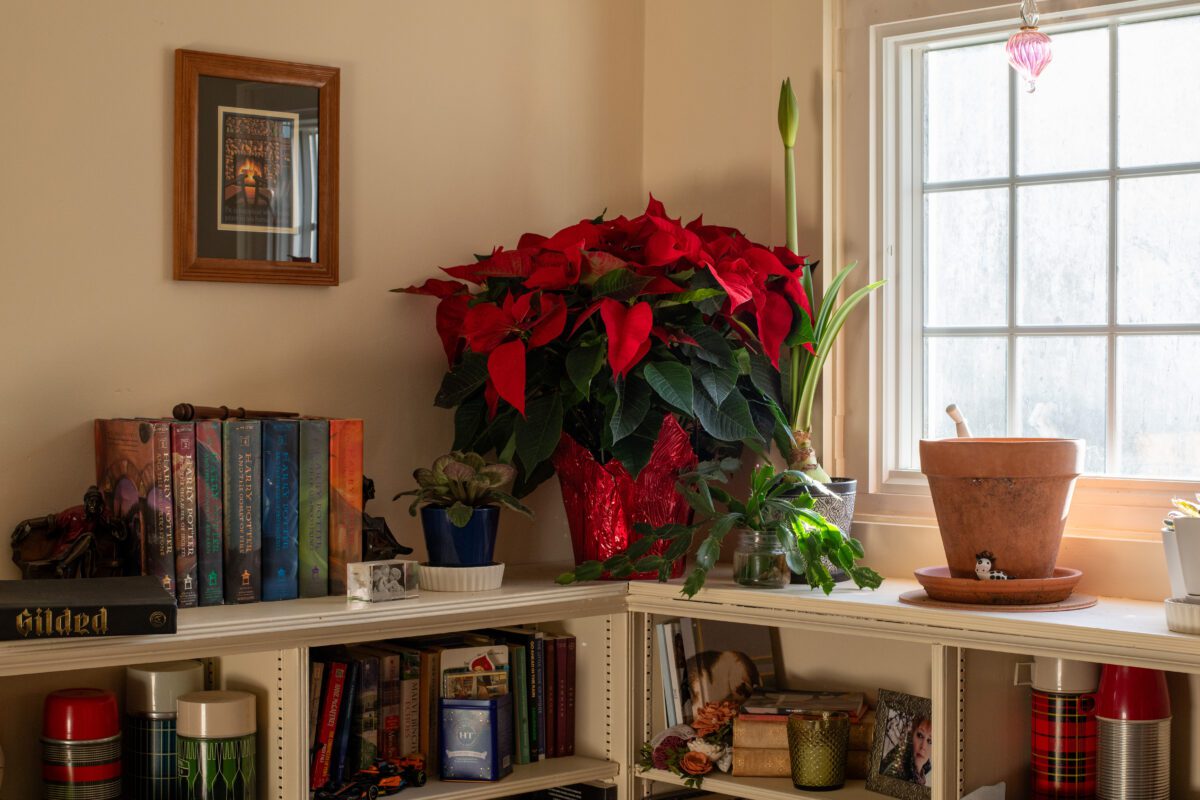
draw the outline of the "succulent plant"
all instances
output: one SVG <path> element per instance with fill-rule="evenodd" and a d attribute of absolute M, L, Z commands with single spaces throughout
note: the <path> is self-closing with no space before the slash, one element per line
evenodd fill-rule
<path fill-rule="evenodd" d="M 408 513 L 415 515 L 422 504 L 446 509 L 449 519 L 455 526 L 462 527 L 470 522 L 475 508 L 496 505 L 504 506 L 532 518 L 532 512 L 511 495 L 499 489 L 515 479 L 516 471 L 514 467 L 501 463 L 489 464 L 479 453 L 455 451 L 436 458 L 431 468 L 418 468 L 413 474 L 419 488 L 396 494 L 394 500 L 404 496 L 415 496 Z"/>
<path fill-rule="evenodd" d="M 1200 493 L 1197 493 L 1195 502 L 1180 498 L 1173 498 L 1171 502 L 1176 510 L 1170 511 L 1164 521 L 1164 525 L 1167 529 L 1174 530 L 1174 519 L 1186 517 L 1200 517 Z"/>

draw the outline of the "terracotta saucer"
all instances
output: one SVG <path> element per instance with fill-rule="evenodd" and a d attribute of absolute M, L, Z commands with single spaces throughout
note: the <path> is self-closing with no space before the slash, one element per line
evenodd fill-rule
<path fill-rule="evenodd" d="M 1082 577 L 1082 571 L 1063 567 L 1056 567 L 1052 577 L 1041 579 L 1021 579 L 986 581 L 970 578 L 952 578 L 948 566 L 932 566 L 916 570 L 914 575 L 931 599 L 943 602 L 979 605 L 1037 605 L 1057 603 L 1068 598 Z"/>

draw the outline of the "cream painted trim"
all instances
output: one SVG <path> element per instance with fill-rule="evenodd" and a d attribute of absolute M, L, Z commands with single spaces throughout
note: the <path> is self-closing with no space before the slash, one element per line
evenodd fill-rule
<path fill-rule="evenodd" d="M 946 46 L 993 39 L 1012 24 L 1012 5 L 870 26 L 870 232 L 871 280 L 898 278 L 902 259 L 896 247 L 910 245 L 920 234 L 901 197 L 913 195 L 911 156 L 902 156 L 903 149 L 916 147 L 913 131 L 914 97 L 908 88 L 915 59 L 908 57 L 914 47 L 931 43 Z M 919 471 L 897 468 L 901 435 L 911 442 L 911 404 L 917 402 L 912 388 L 901 409 L 889 408 L 899 398 L 914 345 L 901 342 L 916 307 L 911 281 L 893 281 L 887 302 L 872 297 L 870 308 L 869 394 L 872 409 L 868 437 L 868 486 L 870 510 L 876 514 L 913 516 L 932 523 L 933 513 L 926 480 Z M 1169 510 L 1168 499 L 1173 496 L 1190 496 L 1200 488 L 1199 482 L 1109 477 L 1080 478 L 1069 528 L 1077 536 L 1093 538 L 1157 538 L 1157 524 L 1151 524 L 1155 514 Z M 1131 0 L 1124 2 L 1043 13 L 1043 25 L 1067 30 L 1113 16 L 1122 21 L 1162 18 L 1197 11 L 1196 0 Z M 836 185 L 827 193 L 826 224 L 840 243 L 843 209 L 834 202 L 840 191 Z M 826 154 L 826 167 L 840 183 L 840 154 Z M 835 386 L 842 398 L 847 388 L 843 377 Z M 826 252 L 837 245 L 827 235 Z M 826 130 L 840 122 L 835 118 L 826 121 Z M 843 441 L 835 449 L 844 456 Z"/>

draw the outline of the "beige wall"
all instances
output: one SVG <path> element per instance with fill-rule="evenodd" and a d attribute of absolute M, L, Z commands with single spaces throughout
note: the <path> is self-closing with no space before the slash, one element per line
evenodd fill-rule
<path fill-rule="evenodd" d="M 802 122 L 796 146 L 799 232 L 802 251 L 821 256 L 821 90 L 822 0 L 647 0 L 646 11 L 644 185 L 666 203 L 668 211 L 687 220 L 702 212 L 710 222 L 739 227 L 753 239 L 772 244 L 784 243 L 783 161 L 776 114 L 780 81 L 790 76 L 801 108 Z"/>
<path fill-rule="evenodd" d="M 790 74 L 807 118 L 797 145 L 802 243 L 820 254 L 820 0 L 467 0 L 211 3 L 120 0 L 102 3 L 10 4 L 0 36 L 2 170 L 0 336 L 5 340 L 0 408 L 0 523 L 7 525 L 75 503 L 93 477 L 90 423 L 97 416 L 164 415 L 175 402 L 223 403 L 366 419 L 366 470 L 378 483 L 376 507 L 407 542 L 418 543 L 418 527 L 389 496 L 407 485 L 409 471 L 448 447 L 453 418 L 430 403 L 445 363 L 432 328 L 434 301 L 387 293 L 529 230 L 548 231 L 598 212 L 637 213 L 652 189 L 674 213 L 742 227 L 755 239 L 783 241 L 782 175 L 775 117 L 778 82 Z M 174 282 L 170 277 L 173 50 L 180 47 L 341 66 L 341 286 L 327 289 Z M 564 561 L 571 557 L 555 483 L 536 493 L 537 529 L 510 516 L 499 556 L 512 562 Z M 4 557 L 0 577 L 15 574 Z"/>
<path fill-rule="evenodd" d="M 366 418 L 366 469 L 379 486 L 376 507 L 409 542 L 418 539 L 417 527 L 389 497 L 406 485 L 409 471 L 449 446 L 453 417 L 430 403 L 445 363 L 433 331 L 433 301 L 387 292 L 530 230 L 551 230 L 602 210 L 633 211 L 642 207 L 642 106 L 643 12 L 642 0 L 430 0 L 426 2 L 279 0 L 189 2 L 120 0 L 63 2 L 6 4 L 0 32 L 0 162 L 4 188 L 0 195 L 0 340 L 4 341 L 0 398 L 0 521 L 6 534 L 18 520 L 76 503 L 93 477 L 90 425 L 94 416 L 165 415 L 176 402 L 222 403 Z M 315 288 L 173 282 L 170 276 L 173 50 L 180 47 L 336 65 L 342 68 L 341 163 L 341 287 Z M 512 561 L 567 560 L 569 551 L 554 487 L 536 498 L 544 513 L 534 548 L 517 517 L 502 538 L 501 556 Z M 7 544 L 0 544 L 0 576 L 12 576 Z"/>

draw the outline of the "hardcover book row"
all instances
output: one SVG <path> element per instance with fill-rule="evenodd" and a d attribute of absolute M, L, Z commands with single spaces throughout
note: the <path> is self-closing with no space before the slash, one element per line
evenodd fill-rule
<path fill-rule="evenodd" d="M 484 771 L 474 779 L 494 780 L 511 771 L 512 765 L 574 755 L 576 639 L 572 636 L 514 627 L 450 635 L 388 641 L 316 650 L 311 665 L 309 735 L 311 758 L 310 788 L 339 787 L 380 759 L 393 760 L 421 756 L 430 774 L 463 779 L 462 762 L 476 771 L 481 763 L 496 763 L 495 772 Z M 468 705 L 473 701 L 494 701 L 506 711 L 504 730 L 479 726 L 468 737 L 459 732 L 442 730 L 443 712 L 452 707 Z M 452 748 L 442 747 L 447 740 L 455 742 Z"/>
<path fill-rule="evenodd" d="M 95 420 L 96 479 L 110 513 L 124 523 L 139 552 L 136 559 L 142 573 L 152 575 L 178 599 L 179 608 L 345 594 L 347 563 L 362 559 L 362 520 L 363 428 L 362 419 L 218 419 L 191 422 L 133 419 Z"/>

